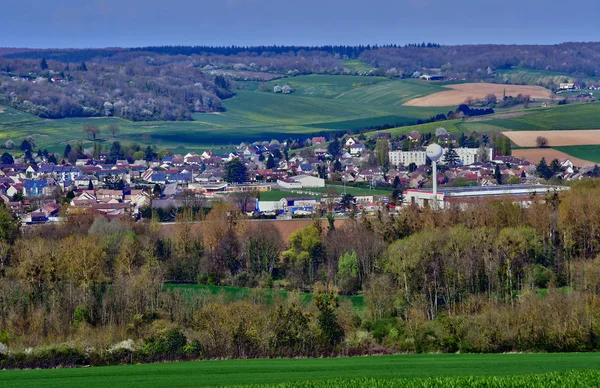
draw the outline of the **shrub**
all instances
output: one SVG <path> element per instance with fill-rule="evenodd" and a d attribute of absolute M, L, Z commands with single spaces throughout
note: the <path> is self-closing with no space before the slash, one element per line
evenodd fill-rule
<path fill-rule="evenodd" d="M 184 348 L 187 343 L 187 339 L 180 328 L 174 328 L 170 329 L 162 329 L 154 336 L 147 339 L 142 349 L 141 354 L 150 358 L 150 361 L 165 360 L 173 360 L 180 359 L 184 352 Z"/>

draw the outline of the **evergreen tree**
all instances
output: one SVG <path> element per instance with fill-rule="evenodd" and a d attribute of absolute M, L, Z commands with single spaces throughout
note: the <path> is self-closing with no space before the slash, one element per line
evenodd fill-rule
<path fill-rule="evenodd" d="M 497 165 L 495 166 L 494 177 L 499 185 L 503 184 L 502 179 L 502 174 L 500 170 L 499 165 Z"/>
<path fill-rule="evenodd" d="M 336 159 L 333 165 L 334 171 L 339 172 L 342 170 L 342 166 L 340 160 L 338 159 Z"/>
<path fill-rule="evenodd" d="M 94 188 L 93 184 L 90 178 L 88 185 L 88 190 L 93 190 Z"/>
<path fill-rule="evenodd" d="M 106 159 L 106 163 L 110 164 L 114 164 L 117 160 L 124 159 L 124 155 L 122 150 L 121 145 L 118 141 L 114 141 L 112 145 L 109 154 Z"/>
<path fill-rule="evenodd" d="M 244 183 L 247 179 L 247 168 L 239 158 L 235 158 L 229 162 L 225 164 L 225 174 L 224 178 L 226 182 L 233 183 Z"/>
<path fill-rule="evenodd" d="M 558 159 L 553 159 L 550 164 L 549 167 L 553 174 L 553 175 L 558 173 L 562 172 L 562 168 Z"/>
<path fill-rule="evenodd" d="M 3 164 L 14 164 L 14 159 L 12 155 L 6 152 L 4 152 L 0 158 L 0 162 Z"/>
<path fill-rule="evenodd" d="M 455 165 L 459 164 L 460 160 L 460 159 L 453 146 L 451 142 L 448 148 L 444 155 L 444 163 L 448 165 Z"/>
<path fill-rule="evenodd" d="M 266 167 L 267 169 L 271 169 L 274 168 L 275 164 L 275 162 L 273 156 L 269 154 L 268 159 L 267 157 Z"/>
<path fill-rule="evenodd" d="M 327 147 L 328 153 L 332 155 L 333 158 L 337 157 L 340 153 L 340 149 L 341 149 L 339 140 L 337 139 L 333 139 L 328 145 Z"/>
<path fill-rule="evenodd" d="M 25 152 L 27 151 L 31 151 L 32 149 L 30 142 L 28 140 L 24 139 L 21 144 L 20 149 Z"/>
<path fill-rule="evenodd" d="M 71 152 L 72 148 L 70 144 L 67 144 L 65 147 L 65 149 L 63 155 L 64 158 L 68 158 L 68 157 Z"/>
<path fill-rule="evenodd" d="M 548 166 L 546 161 L 544 157 L 540 160 L 540 161 L 536 167 L 536 170 L 538 174 L 538 176 L 546 180 L 550 179 L 553 175 L 553 173 L 549 166 Z"/>
<path fill-rule="evenodd" d="M 55 155 L 56 154 L 50 154 L 48 157 L 48 163 L 58 164 L 58 161 Z"/>
<path fill-rule="evenodd" d="M 45 57 L 44 59 L 43 57 L 40 63 L 40 66 L 41 70 L 45 70 L 49 68 L 48 67 Z"/>

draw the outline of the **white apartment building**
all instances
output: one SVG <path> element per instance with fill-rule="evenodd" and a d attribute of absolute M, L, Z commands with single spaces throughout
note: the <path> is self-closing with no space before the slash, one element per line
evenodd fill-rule
<path fill-rule="evenodd" d="M 400 151 L 393 151 L 389 152 L 389 157 L 390 165 L 395 166 L 407 166 L 414 162 L 416 166 L 426 165 L 427 160 L 426 155 L 426 151 L 424 150 Z M 477 156 L 479 152 L 479 148 L 454 148 L 463 166 L 464 165 L 469 165 L 478 161 Z M 488 160 L 492 160 L 493 156 L 493 149 L 488 147 Z M 439 163 L 443 165 L 444 156 L 448 149 L 444 147 L 444 151 Z"/>
<path fill-rule="evenodd" d="M 393 151 L 389 152 L 389 161 L 391 166 L 403 166 L 408 167 L 411 163 L 415 163 L 417 166 L 426 165 L 426 153 L 424 149 L 423 150 L 401 151 Z"/>

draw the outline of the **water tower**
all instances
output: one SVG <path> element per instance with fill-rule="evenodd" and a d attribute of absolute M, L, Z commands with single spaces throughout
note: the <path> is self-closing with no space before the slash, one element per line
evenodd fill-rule
<path fill-rule="evenodd" d="M 437 202 L 437 162 L 441 157 L 443 153 L 443 149 L 440 145 L 433 143 L 427 147 L 426 151 L 426 155 L 432 162 L 433 174 L 433 194 L 434 202 L 438 203 Z"/>

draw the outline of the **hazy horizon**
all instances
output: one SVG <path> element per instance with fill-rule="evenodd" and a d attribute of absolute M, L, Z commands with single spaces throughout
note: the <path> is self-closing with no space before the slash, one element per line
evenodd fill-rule
<path fill-rule="evenodd" d="M 570 5 L 582 8 L 586 12 L 571 12 L 566 18 L 546 1 L 538 0 L 523 1 L 505 0 L 502 5 L 465 0 L 459 5 L 439 0 L 373 0 L 367 5 L 335 0 L 306 0 L 300 5 L 283 4 L 275 0 L 227 0 L 222 2 L 171 0 L 168 7 L 152 5 L 153 1 L 131 0 L 127 2 L 112 0 L 93 0 L 86 4 L 73 0 L 56 0 L 52 9 L 41 8 L 31 0 L 3 4 L 3 13 L 11 16 L 0 25 L 0 47 L 61 48 L 133 47 L 171 45 L 244 46 L 269 45 L 302 45 L 313 46 L 332 45 L 403 44 L 421 42 L 433 42 L 446 45 L 463 44 L 554 44 L 565 42 L 588 42 L 597 37 L 597 26 L 589 16 L 600 13 L 600 2 L 589 0 L 574 0 Z"/>

